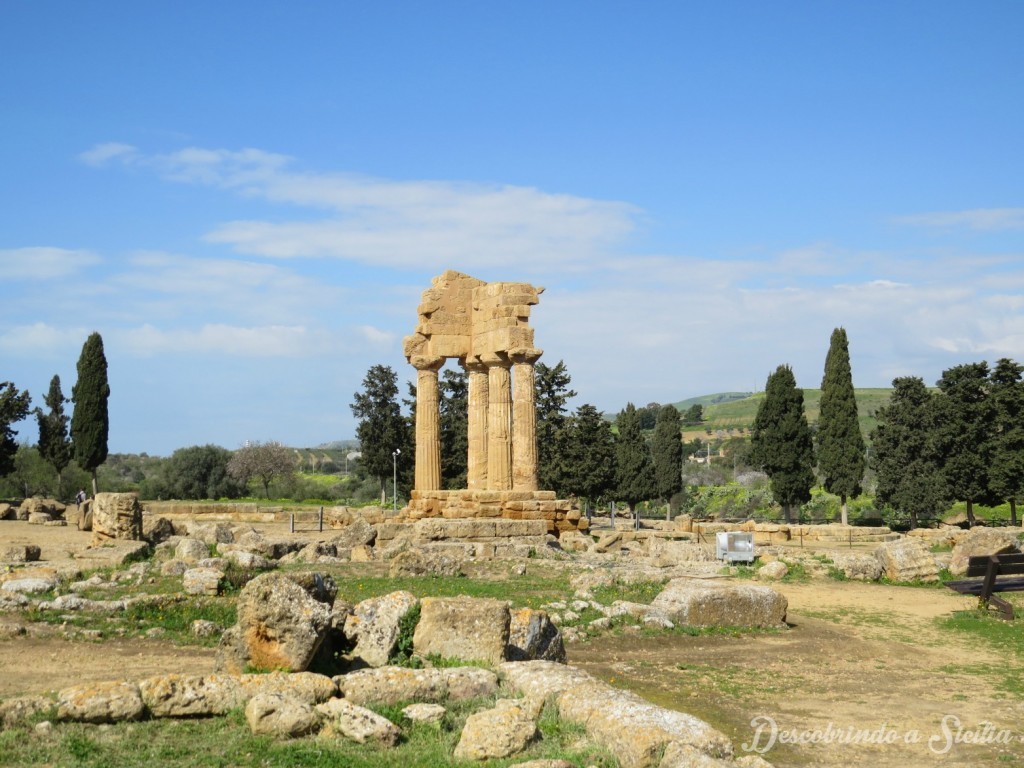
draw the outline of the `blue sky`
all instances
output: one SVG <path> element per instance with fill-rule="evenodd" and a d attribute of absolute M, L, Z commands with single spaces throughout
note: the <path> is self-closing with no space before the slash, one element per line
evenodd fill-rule
<path fill-rule="evenodd" d="M 0 378 L 30 391 L 38 405 L 55 373 L 69 396 L 81 347 L 92 330 L 103 335 L 112 383 L 110 450 L 168 455 L 179 447 L 213 442 L 233 449 L 249 438 L 309 447 L 355 435 L 350 403 L 370 365 L 387 364 L 411 381 L 400 340 L 414 329 L 419 294 L 444 270 L 547 287 L 531 319 L 548 364 L 565 360 L 581 402 L 615 413 L 627 403 L 672 402 L 707 393 L 760 388 L 777 364 L 791 364 L 801 387 L 818 388 L 832 328 L 847 328 L 856 387 L 885 387 L 898 375 L 917 375 L 932 383 L 952 364 L 1024 355 L 1024 5 L 1017 2 L 443 2 L 69 2 L 6 0 L 0 6 Z M 34 441 L 34 427 L 23 422 L 18 437 Z"/>

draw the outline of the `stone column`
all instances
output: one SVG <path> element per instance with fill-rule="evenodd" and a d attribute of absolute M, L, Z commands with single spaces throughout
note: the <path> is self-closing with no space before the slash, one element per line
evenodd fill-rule
<path fill-rule="evenodd" d="M 417 370 L 417 389 L 415 431 L 416 444 L 414 488 L 422 492 L 441 489 L 440 454 L 440 425 L 438 371 L 444 363 L 444 358 L 428 357 L 413 357 L 410 361 Z"/>
<path fill-rule="evenodd" d="M 514 350 L 510 355 L 513 362 L 512 476 L 512 486 L 514 490 L 534 491 L 538 490 L 538 481 L 536 421 L 536 401 L 534 371 L 534 365 L 541 353 L 540 349 Z"/>
<path fill-rule="evenodd" d="M 487 432 L 488 437 L 487 470 L 487 490 L 512 490 L 511 465 L 511 389 L 510 362 L 502 357 L 496 357 L 486 361 L 488 365 L 488 409 Z"/>
<path fill-rule="evenodd" d="M 488 486 L 488 416 L 489 404 L 488 391 L 489 387 L 487 366 L 481 363 L 467 361 L 464 366 L 468 374 L 468 415 L 467 436 L 468 440 L 467 473 L 467 487 L 471 490 L 485 490 Z"/>

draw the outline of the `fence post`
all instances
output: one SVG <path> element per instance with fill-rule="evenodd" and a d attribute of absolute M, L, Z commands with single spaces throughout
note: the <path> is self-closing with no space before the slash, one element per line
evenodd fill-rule
<path fill-rule="evenodd" d="M 323 532 L 323 523 L 324 507 L 321 505 L 319 509 L 319 532 Z"/>
<path fill-rule="evenodd" d="M 294 513 L 290 513 L 290 533 L 294 533 L 295 531 L 295 524 Z"/>

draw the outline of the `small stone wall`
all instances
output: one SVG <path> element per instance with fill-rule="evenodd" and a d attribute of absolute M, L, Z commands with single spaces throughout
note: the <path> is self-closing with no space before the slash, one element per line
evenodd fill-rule
<path fill-rule="evenodd" d="M 755 545 L 764 546 L 802 540 L 807 542 L 836 543 L 879 543 L 898 539 L 900 535 L 883 526 L 855 526 L 836 524 L 813 525 L 809 524 L 785 524 L 748 520 L 742 523 L 712 523 L 695 521 L 687 516 L 679 516 L 675 521 L 677 530 L 701 534 L 712 537 L 718 532 L 729 531 L 753 532 Z"/>
<path fill-rule="evenodd" d="M 558 500 L 554 491 L 435 490 L 427 491 L 413 490 L 405 515 L 411 520 L 438 518 L 465 520 L 496 519 L 511 521 L 545 521 L 545 533 L 557 536 L 566 531 L 585 530 L 589 527 L 589 522 L 571 500 Z"/>

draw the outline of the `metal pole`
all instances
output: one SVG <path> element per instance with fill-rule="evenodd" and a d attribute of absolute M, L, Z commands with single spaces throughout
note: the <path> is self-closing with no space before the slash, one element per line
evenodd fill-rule
<path fill-rule="evenodd" d="M 319 532 L 323 532 L 323 521 L 324 507 L 320 505 L 319 512 Z"/>
<path fill-rule="evenodd" d="M 396 449 L 393 453 L 393 512 L 397 514 L 397 456 L 400 455 L 400 449 Z"/>

